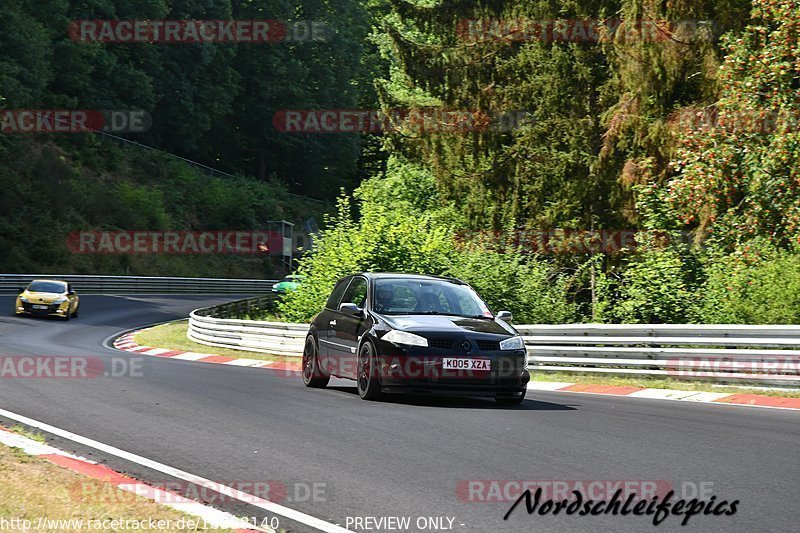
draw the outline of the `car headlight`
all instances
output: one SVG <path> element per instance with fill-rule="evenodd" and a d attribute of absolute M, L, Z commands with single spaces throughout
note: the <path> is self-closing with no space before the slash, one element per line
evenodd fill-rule
<path fill-rule="evenodd" d="M 428 340 L 421 336 L 412 333 L 396 330 L 392 330 L 382 337 L 383 340 L 396 344 L 400 344 L 414 346 L 428 347 Z"/>
<path fill-rule="evenodd" d="M 27 303 L 30 301 L 24 296 L 19 296 L 19 298 L 21 302 Z"/>
<path fill-rule="evenodd" d="M 515 336 L 504 340 L 500 342 L 500 350 L 517 350 L 524 349 L 524 342 L 521 336 Z"/>
<path fill-rule="evenodd" d="M 54 304 L 62 304 L 68 301 L 68 298 L 66 297 L 60 297 L 53 301 Z"/>

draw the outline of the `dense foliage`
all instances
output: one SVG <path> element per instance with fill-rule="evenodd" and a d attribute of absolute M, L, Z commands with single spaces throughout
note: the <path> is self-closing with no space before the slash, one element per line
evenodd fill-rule
<path fill-rule="evenodd" d="M 727 55 L 719 70 L 720 96 L 713 106 L 695 111 L 702 120 L 691 121 L 681 130 L 679 147 L 674 164 L 676 174 L 669 184 L 663 198 L 675 207 L 681 221 L 714 233 L 727 243 L 740 243 L 760 235 L 779 245 L 797 244 L 800 232 L 800 109 L 800 10 L 795 2 L 761 0 L 755 3 L 750 24 L 741 34 L 730 34 L 725 38 Z"/>
<path fill-rule="evenodd" d="M 152 118 L 152 127 L 145 133 L 123 133 L 124 137 L 238 176 L 234 178 L 210 178 L 151 150 L 123 149 L 98 134 L 0 134 L 0 248 L 0 271 L 229 276 L 276 276 L 281 265 L 250 258 L 198 256 L 92 256 L 69 254 L 66 235 L 77 230 L 143 230 L 264 229 L 267 220 L 286 219 L 296 224 L 320 215 L 342 186 L 351 189 L 363 171 L 359 156 L 362 139 L 355 135 L 287 135 L 272 127 L 273 114 L 282 109 L 365 106 L 374 98 L 364 37 L 369 30 L 367 10 L 356 0 L 269 1 L 113 0 L 72 1 L 68 0 L 11 0 L 0 2 L 0 103 L 5 110 L 145 110 Z M 124 20 L 251 19 L 310 20 L 336 31 L 325 32 L 325 41 L 205 44 L 91 43 L 73 41 L 67 29 L 73 20 Z M 322 199 L 324 203 L 299 201 L 287 192 Z"/>
<path fill-rule="evenodd" d="M 253 1 L 219 0 L 211 2 L 152 0 L 90 0 L 86 1 L 56 0 L 4 0 L 0 6 L 3 30 L 0 34 L 0 91 L 6 109 L 142 109 L 154 117 L 150 131 L 133 135 L 136 140 L 228 172 L 252 175 L 263 180 L 273 175 L 293 191 L 321 199 L 335 195 L 342 184 L 351 187 L 358 174 L 358 155 L 361 139 L 356 135 L 287 135 L 272 127 L 274 113 L 284 109 L 350 108 L 368 105 L 375 97 L 369 81 L 370 67 L 362 63 L 369 24 L 368 11 L 356 0 Z M 200 44 L 92 43 L 73 41 L 67 30 L 73 20 L 253 20 L 314 21 L 328 29 L 324 41 Z"/>
<path fill-rule="evenodd" d="M 268 218 L 300 219 L 325 208 L 293 200 L 288 191 L 339 203 L 298 268 L 310 281 L 280 305 L 284 317 L 300 321 L 314 314 L 337 277 L 357 270 L 390 270 L 459 276 L 479 289 L 495 310 L 512 309 L 518 321 L 701 322 L 798 322 L 800 221 L 800 14 L 796 0 L 501 0 L 470 2 L 439 0 L 188 1 L 71 0 L 7 1 L 0 6 L 0 90 L 5 108 L 140 108 L 155 116 L 152 129 L 136 139 L 239 176 L 208 179 L 168 159 L 130 152 L 88 136 L 49 139 L 0 137 L 3 270 L 143 271 L 234 275 L 250 268 L 216 257 L 188 263 L 169 258 L 88 259 L 68 255 L 61 244 L 64 232 L 87 228 L 254 228 Z M 71 19 L 315 19 L 334 29 L 325 42 L 296 42 L 267 45 L 201 44 L 174 46 L 75 43 L 64 30 Z M 369 109 L 377 106 L 398 119 L 383 134 L 285 134 L 273 126 L 272 115 L 283 109 Z M 519 232 L 600 231 L 640 231 L 637 246 L 623 251 L 568 247 L 565 254 L 518 241 Z M 465 130 L 453 127 L 440 113 L 455 111 L 469 116 Z M 497 233 L 505 244 L 463 236 Z M 543 22 L 551 25 L 546 37 L 529 29 Z M 652 235 L 669 235 L 665 245 Z"/>
<path fill-rule="evenodd" d="M 15 154 L 0 168 L 0 183 L 4 184 L 0 198 L 0 268 L 5 272 L 34 272 L 194 276 L 271 277 L 280 274 L 277 263 L 251 255 L 181 254 L 76 254 L 68 246 L 68 235 L 82 230 L 231 230 L 264 229 L 263 221 L 273 219 L 299 220 L 312 216 L 321 217 L 326 205 L 290 196 L 283 185 L 240 176 L 233 178 L 211 177 L 186 164 L 158 152 L 126 148 L 95 138 L 93 143 L 76 139 L 74 144 L 37 143 L 27 139 L 15 139 L 4 147 Z"/>
<path fill-rule="evenodd" d="M 456 233 L 464 217 L 451 207 L 439 207 L 440 198 L 430 173 L 418 167 L 390 160 L 387 176 L 366 181 L 355 193 L 360 213 L 357 221 L 353 217 L 351 201 L 348 197 L 340 198 L 337 214 L 328 220 L 328 228 L 319 235 L 314 253 L 303 259 L 299 271 L 309 275 L 309 280 L 296 291 L 287 295 L 279 304 L 279 311 L 285 319 L 305 321 L 318 312 L 336 281 L 346 274 L 362 271 L 381 271 L 455 276 L 472 284 L 485 298 L 493 310 L 511 310 L 518 320 L 530 322 L 561 322 L 574 320 L 576 316 L 575 305 L 568 303 L 569 279 L 553 270 L 547 262 L 531 259 L 511 250 L 499 251 L 481 245 L 460 243 Z"/>
<path fill-rule="evenodd" d="M 430 171 L 439 200 L 450 209 L 452 217 L 428 218 L 436 209 L 423 210 L 419 215 L 402 207 L 387 212 L 392 219 L 375 218 L 374 197 L 362 198 L 362 217 L 357 223 L 340 216 L 322 238 L 321 251 L 356 259 L 338 269 L 309 259 L 303 266 L 312 276 L 308 291 L 286 301 L 283 309 L 295 318 L 306 317 L 320 305 L 321 297 L 300 302 L 314 288 L 323 294 L 340 273 L 377 266 L 453 274 L 473 282 L 498 307 L 510 307 L 526 319 L 546 322 L 570 319 L 622 322 L 797 322 L 798 281 L 796 249 L 800 208 L 796 125 L 800 100 L 800 61 L 797 30 L 800 13 L 792 0 L 657 2 L 643 0 L 551 2 L 545 1 L 458 3 L 410 0 L 392 3 L 376 36 L 391 64 L 388 77 L 377 81 L 383 108 L 484 110 L 494 114 L 525 109 L 529 118 L 510 131 L 482 129 L 464 134 L 424 133 L 402 127 L 386 136 L 387 149 Z M 670 239 L 666 246 L 649 242 L 653 233 L 641 233 L 636 253 L 597 255 L 586 251 L 543 257 L 506 249 L 503 254 L 476 244 L 474 256 L 437 230 L 595 229 L 620 228 L 667 231 Z M 464 19 L 489 21 L 598 20 L 615 17 L 632 28 L 643 21 L 654 21 L 660 29 L 657 36 L 622 31 L 598 36 L 596 42 L 518 38 L 499 23 L 482 38 L 464 39 Z M 340 239 L 346 234 L 379 236 L 363 262 Z M 405 239 L 418 249 L 436 237 L 436 250 L 455 260 L 417 263 Z M 379 219 L 393 229 L 391 240 L 374 226 Z"/>

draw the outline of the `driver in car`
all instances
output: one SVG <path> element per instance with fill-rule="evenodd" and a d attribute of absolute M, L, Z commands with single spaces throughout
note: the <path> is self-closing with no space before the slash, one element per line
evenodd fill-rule
<path fill-rule="evenodd" d="M 382 288 L 377 291 L 376 296 L 376 310 L 379 312 L 386 311 L 390 309 L 392 305 L 393 301 L 394 291 L 390 288 Z"/>
<path fill-rule="evenodd" d="M 440 300 L 436 295 L 431 292 L 425 292 L 420 295 L 420 299 L 416 309 L 414 309 L 418 312 L 443 312 Z"/>

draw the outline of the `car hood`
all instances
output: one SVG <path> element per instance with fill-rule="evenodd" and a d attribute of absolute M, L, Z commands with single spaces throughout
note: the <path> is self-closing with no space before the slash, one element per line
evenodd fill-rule
<path fill-rule="evenodd" d="M 20 295 L 25 297 L 32 303 L 45 303 L 49 304 L 58 299 L 65 296 L 65 294 L 61 293 L 37 292 L 25 291 Z"/>
<path fill-rule="evenodd" d="M 440 332 L 473 332 L 506 335 L 517 335 L 516 331 L 504 322 L 497 320 L 480 319 L 441 315 L 413 315 L 391 316 L 381 315 L 390 326 L 399 330 L 419 332 L 433 331 Z"/>

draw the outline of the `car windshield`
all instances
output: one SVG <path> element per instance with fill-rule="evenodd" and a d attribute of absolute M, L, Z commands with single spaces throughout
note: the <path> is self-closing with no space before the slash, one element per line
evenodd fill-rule
<path fill-rule="evenodd" d="M 492 318 L 493 316 L 486 305 L 473 289 L 468 286 L 445 280 L 387 278 L 376 280 L 373 298 L 373 307 L 376 312 L 388 315 L 410 315 L 414 314 L 433 315 L 449 315 L 467 317 L 481 317 Z"/>
<path fill-rule="evenodd" d="M 66 287 L 64 283 L 60 282 L 50 281 L 34 281 L 28 286 L 28 290 L 32 292 L 62 293 L 66 291 Z"/>

